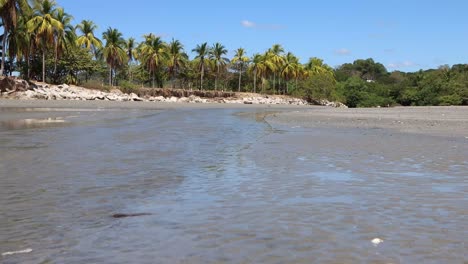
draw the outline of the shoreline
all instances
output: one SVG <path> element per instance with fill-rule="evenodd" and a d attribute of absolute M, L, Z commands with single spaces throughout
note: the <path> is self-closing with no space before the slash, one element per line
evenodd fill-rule
<path fill-rule="evenodd" d="M 154 110 L 177 109 L 212 109 L 216 108 L 237 109 L 316 109 L 325 107 L 326 106 L 308 105 L 276 104 L 255 104 L 217 103 L 213 102 L 201 103 L 175 102 L 161 102 L 139 101 L 125 101 L 81 100 L 58 100 L 24 99 L 0 98 L 0 108 L 51 108 L 90 109 L 143 109 Z"/>
<path fill-rule="evenodd" d="M 220 109 L 242 109 L 276 110 L 266 116 L 265 120 L 273 126 L 284 126 L 310 129 L 317 128 L 360 129 L 368 130 L 387 129 L 407 133 L 426 134 L 439 136 L 458 137 L 468 138 L 468 106 L 442 106 L 418 107 L 370 108 L 358 108 L 348 109 L 309 105 L 298 105 L 278 104 L 274 105 L 264 104 L 233 104 L 211 103 L 179 103 L 128 101 L 109 101 L 51 100 L 29 100 L 0 98 L 0 112 L 27 112 L 32 114 L 21 114 L 27 118 L 34 115 L 31 113 L 45 112 L 45 118 L 51 116 L 50 112 L 64 112 L 85 110 L 89 111 L 133 109 L 137 110 Z M 11 115 L 5 114 L 1 116 L 0 121 L 11 120 Z"/>

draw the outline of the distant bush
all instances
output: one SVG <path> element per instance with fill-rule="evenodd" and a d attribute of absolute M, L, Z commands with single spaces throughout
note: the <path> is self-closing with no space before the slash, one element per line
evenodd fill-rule
<path fill-rule="evenodd" d="M 131 82 L 124 80 L 119 82 L 119 89 L 124 93 L 130 94 L 131 93 L 137 93 L 138 89 L 139 89 L 138 86 Z"/>
<path fill-rule="evenodd" d="M 390 98 L 383 97 L 375 94 L 364 92 L 362 92 L 361 95 L 360 100 L 357 104 L 357 107 L 375 107 L 379 106 L 383 107 L 387 107 L 391 106 L 395 104 L 395 102 Z"/>

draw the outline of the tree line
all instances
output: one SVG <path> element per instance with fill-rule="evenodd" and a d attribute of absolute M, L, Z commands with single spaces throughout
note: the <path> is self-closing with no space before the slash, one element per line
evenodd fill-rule
<path fill-rule="evenodd" d="M 325 99 L 342 101 L 352 107 L 361 107 L 403 105 L 459 105 L 468 103 L 468 64 L 442 66 L 438 69 L 408 73 L 396 71 L 390 72 L 381 64 L 369 59 L 356 61 L 333 68 L 324 63 L 320 58 L 312 57 L 305 63 L 301 63 L 299 58 L 278 44 L 261 53 L 249 54 L 242 48 L 236 49 L 233 58 L 227 58 L 228 50 L 220 43 L 201 43 L 190 50 L 195 56 L 191 60 L 184 46 L 179 40 L 174 39 L 167 41 L 152 33 L 145 34 L 140 41 L 133 38 L 126 39 L 118 29 L 110 27 L 100 36 L 96 36 L 97 26 L 92 20 L 84 20 L 76 25 L 72 25 L 73 17 L 53 0 L 0 0 L 0 15 L 4 33 L 1 37 L 1 75 L 10 75 L 17 71 L 22 78 L 54 83 L 82 84 L 97 88 L 117 86 L 127 89 L 134 89 L 141 86 L 193 89 L 224 90 L 273 94 L 286 94 L 313 100 Z"/>

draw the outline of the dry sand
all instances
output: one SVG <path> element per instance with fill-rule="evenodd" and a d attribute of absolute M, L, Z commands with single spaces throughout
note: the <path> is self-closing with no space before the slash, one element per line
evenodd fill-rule
<path fill-rule="evenodd" d="M 280 125 L 294 126 L 308 128 L 350 128 L 373 129 L 390 129 L 407 133 L 417 133 L 441 136 L 460 137 L 466 137 L 468 140 L 468 107 L 457 107 L 449 106 L 447 107 L 407 107 L 385 108 L 342 109 L 330 108 L 325 107 L 299 111 L 290 111 L 275 114 L 266 119 L 273 125 Z"/>

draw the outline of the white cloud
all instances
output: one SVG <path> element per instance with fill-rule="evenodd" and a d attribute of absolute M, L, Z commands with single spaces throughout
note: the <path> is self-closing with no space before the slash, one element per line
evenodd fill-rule
<path fill-rule="evenodd" d="M 249 28 L 253 28 L 257 26 L 256 23 L 253 22 L 248 20 L 243 20 L 242 22 L 241 20 L 241 25 L 244 27 Z"/>
<path fill-rule="evenodd" d="M 253 28 L 261 30 L 280 30 L 285 28 L 284 26 L 275 24 L 258 24 L 249 20 L 242 20 L 241 23 L 242 26 L 246 28 Z"/>
<path fill-rule="evenodd" d="M 411 61 L 403 61 L 405 62 L 401 62 L 391 63 L 387 65 L 389 69 L 390 68 L 393 69 L 397 69 L 411 67 L 419 66 L 420 65 L 416 63 Z"/>
<path fill-rule="evenodd" d="M 351 54 L 351 51 L 345 48 L 341 48 L 341 49 L 336 50 L 333 52 L 337 55 L 346 56 Z"/>

